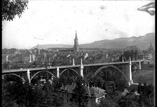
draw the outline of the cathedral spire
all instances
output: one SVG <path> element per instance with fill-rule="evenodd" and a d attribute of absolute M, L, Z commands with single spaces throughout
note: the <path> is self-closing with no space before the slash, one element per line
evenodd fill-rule
<path fill-rule="evenodd" d="M 148 51 L 150 51 L 150 52 L 154 50 L 154 49 L 151 42 L 150 43 L 150 47 L 149 45 Z"/>
<path fill-rule="evenodd" d="M 77 29 L 75 32 L 75 39 L 79 39 L 77 37 Z"/>
<path fill-rule="evenodd" d="M 77 34 L 77 30 L 76 29 L 75 33 L 74 46 L 74 51 L 77 52 L 79 51 L 78 42 Z"/>

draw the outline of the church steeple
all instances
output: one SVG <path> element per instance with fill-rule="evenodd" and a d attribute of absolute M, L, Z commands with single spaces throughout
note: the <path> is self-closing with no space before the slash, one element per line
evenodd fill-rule
<path fill-rule="evenodd" d="M 154 49 L 151 42 L 150 43 L 150 47 L 149 45 L 148 51 L 150 51 L 150 52 L 154 50 Z"/>
<path fill-rule="evenodd" d="M 75 32 L 75 39 L 78 40 L 77 35 L 77 29 Z"/>
<path fill-rule="evenodd" d="M 74 44 L 74 51 L 77 52 L 79 51 L 78 42 L 77 31 L 75 31 L 75 35 Z"/>

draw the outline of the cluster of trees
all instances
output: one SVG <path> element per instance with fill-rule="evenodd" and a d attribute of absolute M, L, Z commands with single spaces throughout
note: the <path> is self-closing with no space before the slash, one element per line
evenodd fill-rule
<path fill-rule="evenodd" d="M 154 89 L 153 85 L 145 85 L 143 86 L 139 85 L 137 91 L 133 89 L 128 92 L 124 95 L 119 91 L 115 91 L 111 93 L 107 93 L 106 98 L 102 98 L 98 107 L 155 107 L 154 100 Z"/>
<path fill-rule="evenodd" d="M 123 50 L 123 54 L 121 55 L 119 59 L 120 61 L 125 60 L 123 61 L 127 60 L 128 61 L 130 57 L 132 61 L 133 60 L 136 60 L 140 58 L 140 56 L 139 55 L 143 52 L 135 46 L 131 46 L 129 47 L 128 47 Z M 123 59 L 122 60 L 122 58 L 123 58 Z"/>
<path fill-rule="evenodd" d="M 63 106 L 63 98 L 59 96 L 58 95 L 59 92 L 62 85 L 60 84 L 62 84 L 59 78 L 54 78 L 53 83 L 52 83 L 48 81 L 45 84 L 41 85 L 42 84 L 35 85 L 29 84 L 26 82 L 27 83 L 23 83 L 20 81 L 10 81 L 4 80 L 2 83 L 2 107 L 41 107 L 59 107 Z M 76 83 L 76 87 L 73 90 L 72 96 L 70 100 L 73 104 L 74 103 L 80 107 L 86 107 L 88 101 L 88 97 L 86 93 L 85 87 L 86 86 L 82 84 L 84 80 L 83 79 L 82 77 L 78 77 L 75 83 Z"/>
<path fill-rule="evenodd" d="M 52 83 L 47 80 L 45 84 L 41 85 L 40 84 L 34 85 L 26 83 L 22 83 L 21 81 L 10 81 L 10 82 L 6 80 L 2 81 L 2 107 L 19 107 L 17 106 L 24 107 L 59 107 L 64 106 L 63 98 L 58 96 L 57 94 L 60 90 L 62 86 L 62 82 L 63 80 L 56 78 L 54 78 L 52 82 Z M 125 88 L 129 90 L 129 91 L 124 94 L 123 90 L 121 89 L 115 89 L 113 85 L 111 88 L 109 84 L 107 88 L 105 85 L 107 95 L 103 98 L 100 99 L 100 103 L 96 106 L 101 107 L 155 107 L 154 102 L 154 86 L 152 85 L 148 85 L 144 84 L 144 85 L 139 84 L 138 86 L 138 90 L 130 89 L 128 88 L 130 87 L 124 87 L 123 89 Z M 85 89 L 86 84 L 85 86 L 86 81 L 83 77 L 78 77 L 74 82 L 76 85 L 74 89 L 71 97 L 70 100 L 71 103 L 78 105 L 78 107 L 86 107 L 89 100 L 89 97 Z M 99 82 L 95 85 L 99 86 Z M 65 82 L 64 85 L 66 85 Z"/>
<path fill-rule="evenodd" d="M 80 77 L 76 80 L 75 84 L 76 82 L 76 86 L 73 91 L 72 96 L 70 100 L 70 101 L 75 103 L 79 106 L 77 107 L 86 107 L 89 99 L 89 97 L 85 89 L 85 84 L 82 83 L 84 83 L 84 79 L 81 77 Z"/>
<path fill-rule="evenodd" d="M 43 86 L 37 85 L 39 86 L 33 86 L 27 83 L 23 84 L 19 82 L 3 82 L 2 87 L 2 107 L 19 107 L 17 106 L 24 107 L 54 107 L 58 107 L 63 104 L 62 103 L 58 97 L 54 92 L 54 88 L 49 85 L 48 82 Z"/>
<path fill-rule="evenodd" d="M 27 7 L 28 3 L 28 0 L 2 0 L 2 20 L 4 21 L 5 20 L 9 21 L 14 19 L 16 15 L 20 17 L 18 18 L 20 18 L 22 14 Z"/>

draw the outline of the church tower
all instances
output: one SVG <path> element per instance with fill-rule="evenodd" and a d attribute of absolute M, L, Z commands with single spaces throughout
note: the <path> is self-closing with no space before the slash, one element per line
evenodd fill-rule
<path fill-rule="evenodd" d="M 78 44 L 77 31 L 75 33 L 74 46 L 74 52 L 78 52 L 79 50 Z"/>
<path fill-rule="evenodd" d="M 150 41 L 150 45 L 148 49 L 149 52 L 152 52 L 154 49 L 151 42 Z"/>

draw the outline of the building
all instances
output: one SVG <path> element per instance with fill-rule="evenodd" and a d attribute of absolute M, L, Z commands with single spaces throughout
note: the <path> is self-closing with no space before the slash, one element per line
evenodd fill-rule
<path fill-rule="evenodd" d="M 100 99 L 104 97 L 105 99 L 106 92 L 105 94 L 105 90 L 102 89 L 97 87 L 93 87 L 85 86 L 85 88 L 87 95 L 89 98 L 88 102 L 87 107 L 97 107 L 97 103 L 98 104 L 100 103 Z M 63 107 L 77 107 L 77 104 L 74 103 L 70 101 L 70 100 L 72 96 L 72 91 L 75 87 L 75 84 L 71 85 L 62 86 L 60 92 L 59 90 L 58 95 L 61 99 L 62 98 L 63 103 Z"/>
<path fill-rule="evenodd" d="M 151 42 L 150 41 L 150 45 L 147 50 L 143 51 L 144 53 L 144 59 L 148 60 L 152 60 L 155 59 L 154 56 L 155 58 L 154 54 L 155 52 Z"/>
<path fill-rule="evenodd" d="M 147 48 L 149 49 L 143 50 L 143 60 L 144 58 L 143 64 L 150 64 L 154 64 L 155 60 L 155 52 L 151 42 L 150 41 L 150 46 Z M 146 66 L 147 65 L 145 65 L 145 66 Z"/>
<path fill-rule="evenodd" d="M 77 34 L 77 30 L 75 33 L 74 46 L 74 52 L 78 52 L 79 50 L 78 41 Z"/>
<path fill-rule="evenodd" d="M 150 47 L 149 45 L 148 51 L 150 52 L 154 51 L 154 49 L 151 42 L 150 43 Z"/>
<path fill-rule="evenodd" d="M 150 60 L 145 60 L 144 59 L 143 64 L 154 64 L 154 61 Z"/>

